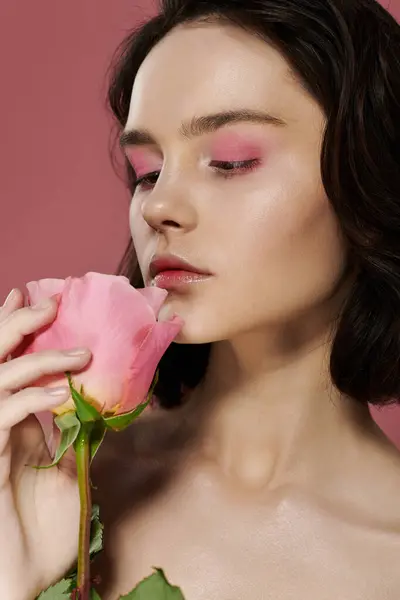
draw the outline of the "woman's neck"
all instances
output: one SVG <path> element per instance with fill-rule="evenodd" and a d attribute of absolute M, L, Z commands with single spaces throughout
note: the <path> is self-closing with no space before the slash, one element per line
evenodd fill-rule
<path fill-rule="evenodd" d="M 195 405 L 202 414 L 203 426 L 201 440 L 202 455 L 226 475 L 249 487 L 274 487 L 292 479 L 320 479 L 322 475 L 340 466 L 338 449 L 344 450 L 363 436 L 367 439 L 374 426 L 367 404 L 363 406 L 339 393 L 332 385 L 329 373 L 329 347 L 327 336 L 296 344 L 292 343 L 278 353 L 276 339 L 266 344 L 260 337 L 249 336 L 235 343 L 220 342 L 213 345 L 206 377 L 190 396 L 186 408 L 190 411 Z"/>

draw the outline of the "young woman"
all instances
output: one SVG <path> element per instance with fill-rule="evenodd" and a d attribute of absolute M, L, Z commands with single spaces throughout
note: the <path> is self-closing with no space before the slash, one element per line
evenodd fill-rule
<path fill-rule="evenodd" d="M 371 419 L 367 403 L 383 405 L 400 399 L 400 27 L 375 0 L 164 0 L 161 13 L 126 39 L 115 61 L 109 99 L 119 126 L 121 145 L 125 153 L 132 196 L 130 215 L 132 242 L 120 269 L 136 286 L 159 285 L 169 290 L 166 309 L 181 314 L 186 324 L 160 363 L 159 407 L 124 433 L 110 438 L 97 460 L 95 478 L 107 534 L 106 551 L 96 567 L 103 579 L 102 598 L 114 600 L 160 565 L 171 582 L 181 586 L 187 600 L 398 600 L 400 592 L 400 455 Z M 29 600 L 64 573 L 75 558 L 78 505 L 77 490 L 70 466 L 65 461 L 59 471 L 36 472 L 24 469 L 27 459 L 46 460 L 41 432 L 32 414 L 62 402 L 30 385 L 42 374 L 83 368 L 90 358 L 90 351 L 71 355 L 55 352 L 6 360 L 27 334 L 52 321 L 57 310 L 53 301 L 39 309 L 23 308 L 22 292 L 15 291 L 2 308 L 0 336 L 1 442 L 0 541 L 0 592 L 8 600 Z"/>

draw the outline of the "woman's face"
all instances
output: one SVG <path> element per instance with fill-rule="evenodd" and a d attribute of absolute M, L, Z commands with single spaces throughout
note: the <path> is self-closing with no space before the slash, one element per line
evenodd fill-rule
<path fill-rule="evenodd" d="M 176 28 L 153 49 L 142 65 L 134 84 L 126 131 L 136 130 L 145 131 L 147 135 L 135 135 L 125 150 L 139 181 L 131 203 L 130 222 L 133 239 L 144 280 L 149 283 L 149 264 L 154 254 L 173 253 L 211 274 L 210 278 L 169 291 L 166 304 L 186 321 L 177 342 L 200 343 L 234 338 L 240 334 L 281 325 L 308 313 L 322 312 L 343 274 L 345 259 L 344 244 L 334 215 L 323 188 L 320 173 L 320 152 L 325 120 L 323 112 L 292 74 L 281 54 L 261 40 L 232 26 L 198 24 Z M 219 113 L 230 113 L 230 117 L 207 119 Z M 258 116 L 251 120 L 244 118 L 244 112 Z M 240 113 L 244 119 L 230 119 Z"/>

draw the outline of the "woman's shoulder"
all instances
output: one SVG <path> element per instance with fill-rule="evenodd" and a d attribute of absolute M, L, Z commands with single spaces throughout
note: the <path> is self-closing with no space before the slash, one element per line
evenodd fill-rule
<path fill-rule="evenodd" d="M 387 546 L 400 551 L 400 451 L 385 435 L 381 430 L 377 429 L 371 434 L 361 439 L 359 445 L 355 445 L 347 456 L 342 455 L 343 467 L 343 478 L 331 496 L 332 506 L 336 507 L 338 518 L 347 523 L 356 532 L 361 532 L 361 538 L 365 536 L 382 540 Z"/>

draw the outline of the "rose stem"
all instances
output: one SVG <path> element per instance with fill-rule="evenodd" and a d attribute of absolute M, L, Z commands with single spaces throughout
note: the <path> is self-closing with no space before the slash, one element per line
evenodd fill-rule
<path fill-rule="evenodd" d="M 77 472 L 80 501 L 80 516 L 79 533 L 78 556 L 77 580 L 78 596 L 79 600 L 90 600 L 90 544 L 92 504 L 89 473 L 90 461 L 90 430 L 88 425 L 82 423 L 75 445 Z"/>

